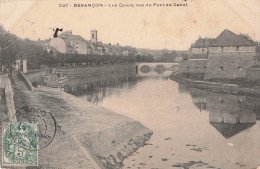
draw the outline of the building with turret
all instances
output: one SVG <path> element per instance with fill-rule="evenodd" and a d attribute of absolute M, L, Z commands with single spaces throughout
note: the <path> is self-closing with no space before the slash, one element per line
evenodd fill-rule
<path fill-rule="evenodd" d="M 182 62 L 180 71 L 184 73 L 188 73 L 190 74 L 195 73 L 199 73 L 204 75 L 204 79 L 213 79 L 220 78 L 218 79 L 231 78 L 249 78 L 260 79 L 260 68 L 258 62 L 259 58 L 256 52 L 256 43 L 249 38 L 245 36 L 236 34 L 226 29 L 216 38 L 199 38 L 195 43 L 191 45 L 189 52 L 189 57 Z"/>

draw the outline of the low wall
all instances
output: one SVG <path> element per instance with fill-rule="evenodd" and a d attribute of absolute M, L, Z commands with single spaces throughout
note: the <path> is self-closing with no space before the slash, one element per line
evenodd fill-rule
<path fill-rule="evenodd" d="M 27 78 L 23 72 L 19 72 L 19 76 L 21 76 L 21 77 L 27 86 L 30 90 L 34 90 L 34 86 L 33 88 L 31 81 Z"/>
<path fill-rule="evenodd" d="M 46 71 L 45 69 L 39 69 L 35 70 L 31 70 L 26 73 L 26 76 L 30 82 L 36 82 L 41 83 L 42 81 L 42 77 L 45 75 Z"/>
<path fill-rule="evenodd" d="M 7 113 L 9 121 L 16 121 L 16 120 L 15 116 L 14 116 L 16 112 L 14 104 L 14 100 L 13 98 L 14 94 L 10 79 L 9 78 L 7 75 L 3 75 L 5 76 L 0 77 L 0 83 L 1 81 L 0 86 L 2 88 L 4 88 L 5 94 L 6 103 Z"/>
<path fill-rule="evenodd" d="M 135 64 L 118 64 L 116 65 L 107 65 L 93 66 L 77 67 L 59 68 L 61 67 L 56 68 L 55 67 L 56 71 L 61 71 L 62 73 L 70 78 L 87 77 L 92 77 L 96 79 L 98 79 L 101 77 L 106 77 L 107 75 L 114 76 L 112 75 L 119 76 L 127 74 L 134 74 L 136 73 L 136 69 Z M 42 77 L 46 74 L 46 70 L 44 69 L 40 69 L 36 70 L 32 70 L 25 74 L 27 78 L 31 83 L 36 82 L 40 84 L 43 84 Z"/>
<path fill-rule="evenodd" d="M 111 65 L 93 66 L 82 67 L 66 68 L 56 68 L 57 71 L 61 71 L 62 72 L 70 77 L 88 76 L 94 75 L 96 76 L 100 76 L 102 75 L 116 73 L 116 74 L 120 73 L 129 72 L 135 73 L 136 68 L 135 65 L 136 64 L 120 64 L 122 65 L 116 64 L 118 65 Z"/>

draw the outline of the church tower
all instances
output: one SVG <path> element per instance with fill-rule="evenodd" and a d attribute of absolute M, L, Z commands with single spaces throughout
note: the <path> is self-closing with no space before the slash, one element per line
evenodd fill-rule
<path fill-rule="evenodd" d="M 98 38 L 97 40 L 97 30 L 91 30 L 91 42 L 97 42 Z"/>

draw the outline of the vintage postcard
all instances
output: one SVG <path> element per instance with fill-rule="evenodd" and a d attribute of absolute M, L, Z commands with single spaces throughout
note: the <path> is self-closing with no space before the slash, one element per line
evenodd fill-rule
<path fill-rule="evenodd" d="M 192 169 L 260 169 L 260 0 L 243 1 L 239 0 L 0 0 L 0 145 L 0 168 L 29 169 Z"/>

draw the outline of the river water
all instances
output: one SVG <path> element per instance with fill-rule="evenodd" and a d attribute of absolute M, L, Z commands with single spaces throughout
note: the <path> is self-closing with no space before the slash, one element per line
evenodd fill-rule
<path fill-rule="evenodd" d="M 124 169 L 131 168 L 135 169 L 142 168 L 196 168 L 247 169 L 256 169 L 260 164 L 260 98 L 243 95 L 235 95 L 223 93 L 219 93 L 187 87 L 168 78 L 171 72 L 167 71 L 163 73 L 148 73 L 144 76 L 140 74 L 132 75 L 110 79 L 107 77 L 103 80 L 85 83 L 82 78 L 70 85 L 65 88 L 66 91 L 88 101 L 134 119 L 140 122 L 153 131 L 153 135 L 146 145 L 124 160 Z"/>

